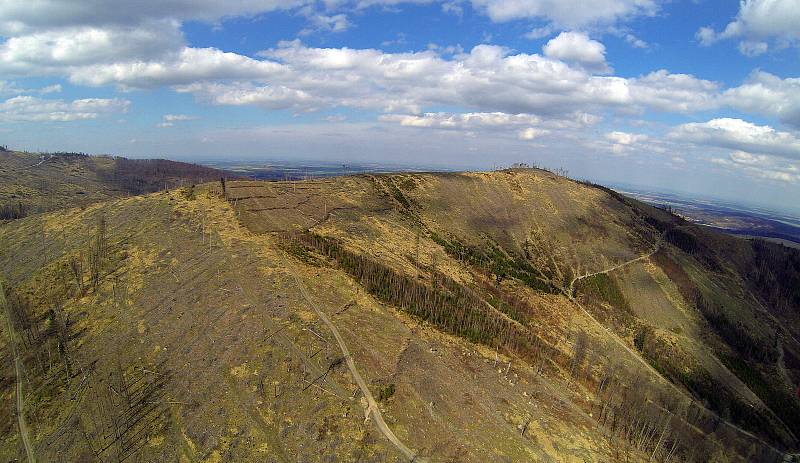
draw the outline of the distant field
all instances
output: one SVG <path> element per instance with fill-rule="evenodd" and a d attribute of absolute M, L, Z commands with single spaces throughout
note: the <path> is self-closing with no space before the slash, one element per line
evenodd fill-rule
<path fill-rule="evenodd" d="M 784 212 L 771 211 L 753 206 L 747 206 L 721 201 L 691 198 L 668 193 L 638 190 L 628 187 L 614 188 L 621 193 L 652 205 L 667 208 L 691 222 L 745 238 L 762 238 L 791 247 L 800 247 L 800 218 Z"/>
<path fill-rule="evenodd" d="M 429 166 L 405 166 L 371 163 L 352 163 L 344 164 L 340 163 L 322 162 L 275 161 L 271 160 L 266 162 L 226 161 L 216 161 L 204 163 L 209 166 L 259 180 L 273 180 L 277 181 L 292 180 L 301 180 L 367 173 L 379 173 L 429 171 L 439 171 L 443 169 Z"/>

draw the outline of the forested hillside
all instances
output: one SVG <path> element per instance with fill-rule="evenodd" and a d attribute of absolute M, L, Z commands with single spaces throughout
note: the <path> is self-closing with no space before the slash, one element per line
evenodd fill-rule
<path fill-rule="evenodd" d="M 81 153 L 25 153 L 3 150 L 0 154 L 0 220 L 17 219 L 33 213 L 68 207 L 83 206 L 102 200 L 152 192 L 187 184 L 193 184 L 216 180 L 222 177 L 237 177 L 223 171 L 194 164 L 158 159 L 130 159 L 108 156 L 91 156 Z"/>

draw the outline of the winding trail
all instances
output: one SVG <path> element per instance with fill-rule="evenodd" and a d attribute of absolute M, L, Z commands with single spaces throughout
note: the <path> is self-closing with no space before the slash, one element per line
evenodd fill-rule
<path fill-rule="evenodd" d="M 695 403 L 697 402 L 684 391 L 664 376 L 639 355 L 639 353 L 630 348 L 617 334 L 613 332 L 597 319 L 581 304 L 577 300 L 575 296 L 574 284 L 578 281 L 596 275 L 609 273 L 629 265 L 649 258 L 657 252 L 658 252 L 663 244 L 663 235 L 661 236 L 651 252 L 601 271 L 590 273 L 576 277 L 571 282 L 568 289 L 564 291 L 567 298 L 597 325 L 601 328 L 621 347 L 629 353 L 635 360 L 646 368 L 650 372 L 661 380 L 681 395 L 688 397 Z M 697 403 L 699 407 L 703 408 L 706 412 L 715 417 L 722 423 L 734 430 L 755 440 L 768 447 L 779 454 L 785 453 L 761 438 L 742 428 L 726 420 L 715 412 Z"/>
<path fill-rule="evenodd" d="M 22 384 L 22 370 L 21 361 L 17 352 L 14 332 L 11 323 L 2 282 L 0 280 L 0 305 L 2 305 L 4 310 L 9 337 L 9 341 L 14 359 L 16 384 L 15 397 L 18 424 L 20 436 L 26 452 L 27 460 L 30 463 L 35 463 L 36 460 L 24 412 L 24 400 Z"/>
<path fill-rule="evenodd" d="M 571 300 L 574 300 L 574 287 L 575 283 L 583 279 L 602 274 L 607 274 L 614 271 L 640 261 L 648 259 L 654 255 L 655 253 L 659 251 L 663 243 L 664 235 L 662 235 L 657 241 L 652 251 L 648 253 L 627 261 L 603 270 L 574 277 L 569 285 L 568 296 Z"/>
<path fill-rule="evenodd" d="M 352 376 L 368 402 L 368 407 L 365 413 L 365 418 L 369 418 L 370 413 L 379 430 L 409 461 L 421 463 L 425 461 L 414 451 L 405 445 L 392 431 L 384 420 L 378 405 L 366 383 L 359 373 L 343 338 L 336 327 L 325 313 L 321 310 L 308 293 L 308 289 L 298 276 L 292 264 L 288 261 L 289 257 L 283 257 L 284 264 L 291 274 L 304 299 L 314 310 L 333 334 L 340 349 Z"/>

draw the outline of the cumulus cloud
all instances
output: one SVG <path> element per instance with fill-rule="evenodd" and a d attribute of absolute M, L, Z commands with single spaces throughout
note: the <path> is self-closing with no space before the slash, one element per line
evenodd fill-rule
<path fill-rule="evenodd" d="M 725 91 L 723 98 L 726 104 L 740 110 L 756 113 L 776 118 L 786 124 L 795 128 L 800 128 L 800 78 L 788 78 L 784 79 L 763 71 L 756 71 L 740 86 Z"/>
<path fill-rule="evenodd" d="M 739 45 L 739 49 L 744 55 L 753 56 L 766 52 L 768 48 L 767 39 L 775 39 L 783 44 L 790 43 L 796 43 L 800 37 L 800 9 L 796 0 L 741 0 L 739 11 L 735 19 L 726 26 L 722 31 L 718 32 L 710 27 L 703 27 L 699 29 L 696 35 L 701 44 L 707 46 L 721 40 L 737 38 L 742 40 Z"/>
<path fill-rule="evenodd" d="M 536 128 L 532 127 L 528 127 L 518 132 L 518 137 L 520 140 L 529 141 L 539 138 L 540 136 L 548 134 L 550 130 Z"/>
<path fill-rule="evenodd" d="M 43 99 L 31 96 L 17 96 L 0 103 L 0 121 L 7 122 L 46 122 L 50 121 L 63 122 L 92 119 L 105 115 L 127 111 L 130 104 L 129 100 L 119 99 L 80 99 L 69 102 L 60 100 Z"/>
<path fill-rule="evenodd" d="M 141 0 L 134 2 L 122 2 L 114 0 L 84 0 L 77 2 L 70 0 L 4 0 L 0 5 L 0 35 L 19 35 L 35 30 L 86 26 L 111 25 L 131 26 L 152 20 L 162 19 L 215 21 L 228 17 L 250 15 L 284 9 L 293 9 L 311 2 L 303 0 L 227 0 L 223 2 L 216 0 Z"/>
<path fill-rule="evenodd" d="M 124 87 L 146 88 L 167 85 L 179 85 L 192 83 L 198 81 L 218 79 L 245 79 L 268 78 L 279 73 L 282 67 L 277 63 L 254 59 L 234 53 L 224 52 L 214 48 L 198 48 L 184 47 L 176 54 L 164 60 L 142 61 L 125 61 L 72 68 L 66 70 L 69 79 L 74 83 L 95 86 L 112 84 Z"/>
<path fill-rule="evenodd" d="M 459 114 L 437 113 L 426 113 L 422 115 L 400 115 L 394 114 L 381 116 L 380 120 L 386 122 L 398 122 L 401 126 L 413 127 L 447 129 L 474 129 L 486 127 L 510 127 L 524 125 L 535 125 L 541 123 L 541 117 L 529 114 L 510 114 L 498 112 L 492 113 L 469 113 Z"/>
<path fill-rule="evenodd" d="M 186 43 L 181 29 L 183 22 L 193 20 L 215 22 L 234 17 L 252 15 L 279 10 L 296 11 L 308 21 L 310 30 L 340 32 L 347 29 L 349 22 L 344 14 L 326 14 L 318 10 L 318 2 L 314 0 L 233 0 L 221 2 L 217 0 L 143 0 L 135 2 L 121 2 L 110 0 L 89 0 L 78 2 L 70 0 L 38 0 L 34 1 L 4 0 L 0 5 L 0 34 L 5 40 L 0 42 L 0 73 L 7 75 L 55 75 L 84 66 L 129 63 L 143 64 L 176 57 L 184 53 Z"/>
<path fill-rule="evenodd" d="M 544 118 L 531 114 L 512 114 L 500 112 L 482 113 L 440 113 L 427 113 L 419 115 L 399 114 L 387 114 L 379 117 L 380 122 L 391 122 L 406 127 L 472 131 L 489 130 L 498 133 L 504 131 L 510 132 L 514 131 L 518 133 L 520 138 L 529 140 L 548 133 L 552 130 L 565 130 L 585 128 L 598 122 L 598 117 L 586 113 L 578 112 L 566 116 L 562 119 Z"/>
<path fill-rule="evenodd" d="M 649 138 L 647 135 L 630 133 L 618 131 L 615 131 L 605 134 L 605 138 L 617 144 L 624 145 L 631 145 L 643 141 L 647 140 Z"/>
<path fill-rule="evenodd" d="M 743 41 L 739 43 L 738 48 L 741 53 L 746 56 L 751 57 L 757 56 L 767 52 L 768 46 L 767 42 L 753 41 Z"/>
<path fill-rule="evenodd" d="M 710 107 L 717 103 L 718 84 L 690 76 L 662 71 L 631 79 L 593 75 L 581 67 L 538 54 L 512 53 L 503 47 L 491 45 L 478 45 L 468 52 L 446 57 L 433 50 L 407 53 L 386 53 L 376 49 L 310 48 L 294 40 L 260 53 L 261 60 L 212 49 L 185 48 L 174 60 L 122 63 L 84 67 L 71 71 L 69 77 L 73 82 L 94 85 L 114 84 L 129 87 L 175 85 L 178 91 L 192 93 L 213 104 L 236 105 L 255 105 L 273 109 L 290 108 L 299 111 L 343 107 L 418 114 L 428 105 L 453 105 L 483 112 L 528 113 L 557 118 L 567 116 L 579 111 L 590 114 L 610 110 L 647 110 L 687 112 Z"/>
<path fill-rule="evenodd" d="M 604 138 L 611 142 L 611 152 L 618 155 L 623 155 L 635 149 L 643 148 L 642 144 L 650 139 L 648 136 L 643 134 L 638 134 L 619 131 L 615 131 L 604 134 Z"/>
<path fill-rule="evenodd" d="M 628 44 L 635 48 L 644 49 L 649 47 L 648 43 L 632 34 L 626 33 L 623 37 Z"/>
<path fill-rule="evenodd" d="M 681 112 L 686 113 L 711 109 L 719 106 L 719 84 L 708 80 L 700 79 L 688 74 L 674 74 L 662 69 L 648 74 L 644 76 L 630 80 L 632 99 L 645 106 L 658 110 L 672 112 Z"/>
<path fill-rule="evenodd" d="M 800 138 L 791 133 L 777 130 L 769 126 L 761 126 L 740 119 L 730 118 L 720 118 L 701 123 L 693 123 L 683 124 L 673 129 L 668 136 L 672 140 L 688 142 L 698 145 L 729 149 L 734 151 L 773 156 L 781 157 L 794 160 L 800 160 Z"/>
<path fill-rule="evenodd" d="M 550 35 L 554 32 L 553 27 L 549 25 L 541 27 L 535 28 L 524 34 L 524 38 L 525 37 L 532 40 L 540 39 L 546 37 Z"/>
<path fill-rule="evenodd" d="M 4 95 L 15 94 L 23 93 L 25 91 L 18 87 L 16 83 L 2 80 L 0 80 L 0 95 Z"/>
<path fill-rule="evenodd" d="M 719 166 L 730 169 L 741 171 L 758 178 L 783 182 L 788 183 L 800 183 L 800 168 L 797 163 L 788 162 L 768 155 L 756 155 L 742 151 L 734 151 L 726 157 L 717 157 L 712 159 L 711 162 Z"/>
<path fill-rule="evenodd" d="M 212 48 L 195 48 L 185 45 L 180 21 L 191 20 L 220 21 L 226 17 L 289 9 L 318 22 L 317 26 L 334 31 L 347 28 L 347 18 L 338 14 L 320 13 L 311 1 L 238 0 L 223 3 L 200 0 L 188 7 L 189 0 L 142 1 L 134 8 L 124 4 L 112 9 L 110 0 L 91 0 L 75 5 L 65 0 L 9 1 L 0 6 L 1 27 L 11 35 L 0 47 L 0 72 L 25 76 L 63 76 L 75 84 L 93 86 L 114 85 L 123 89 L 169 86 L 215 105 L 254 105 L 269 109 L 314 110 L 343 107 L 418 114 L 433 105 L 452 105 L 478 112 L 527 113 L 560 118 L 578 111 L 591 115 L 609 111 L 692 111 L 713 106 L 717 91 L 716 84 L 690 76 L 661 71 L 633 79 L 594 74 L 608 72 L 603 44 L 579 32 L 564 32 L 544 46 L 544 54 L 514 53 L 500 46 L 480 45 L 469 51 L 433 49 L 409 53 L 386 53 L 375 49 L 309 48 L 294 40 L 251 57 Z M 653 12 L 658 4 L 649 0 L 604 0 L 590 8 L 575 8 L 571 14 L 564 2 L 529 0 L 476 0 L 475 6 L 497 20 L 528 17 L 544 18 L 559 24 L 604 21 Z M 399 0 L 333 0 L 323 3 L 329 11 L 406 3 Z M 587 15 L 591 15 L 567 20 L 570 14 Z"/>
<path fill-rule="evenodd" d="M 36 89 L 27 89 L 19 87 L 15 82 L 0 80 L 0 96 L 27 94 L 33 93 L 44 94 L 57 93 L 62 91 L 62 86 L 59 84 L 55 84 Z"/>
<path fill-rule="evenodd" d="M 310 6 L 306 6 L 298 12 L 308 20 L 309 26 L 300 31 L 300 35 L 308 35 L 315 32 L 329 32 L 338 33 L 343 32 L 349 29 L 351 25 L 346 14 L 341 13 L 337 14 L 325 14 L 318 11 L 314 8 Z"/>
<path fill-rule="evenodd" d="M 191 93 L 197 96 L 202 100 L 215 105 L 248 106 L 256 106 L 268 109 L 294 109 L 300 111 L 319 110 L 325 101 L 316 101 L 312 95 L 301 90 L 297 90 L 282 86 L 276 86 L 270 85 L 260 86 L 249 83 L 228 84 L 214 83 L 198 83 L 177 87 L 176 90 L 181 93 Z"/>
<path fill-rule="evenodd" d="M 588 70 L 600 72 L 609 72 L 610 69 L 606 63 L 605 54 L 605 46 L 600 42 L 590 39 L 586 33 L 580 32 L 562 32 L 556 37 L 550 40 L 543 48 L 545 56 L 569 62 L 576 63 Z"/>
<path fill-rule="evenodd" d="M 100 63 L 139 60 L 153 60 L 168 56 L 181 50 L 183 40 L 177 23 L 160 21 L 136 26 L 113 28 L 77 27 L 39 32 L 11 38 L 0 44 L 0 70 L 7 74 L 31 75 L 56 74 L 66 69 Z"/>
<path fill-rule="evenodd" d="M 480 11 L 484 11 L 493 21 L 501 22 L 517 19 L 529 19 L 534 18 L 545 19 L 561 27 L 573 28 L 597 24 L 609 24 L 637 16 L 651 16 L 658 10 L 658 0 L 602 0 L 594 1 L 589 7 L 584 1 L 575 0 L 472 0 L 472 5 Z"/>

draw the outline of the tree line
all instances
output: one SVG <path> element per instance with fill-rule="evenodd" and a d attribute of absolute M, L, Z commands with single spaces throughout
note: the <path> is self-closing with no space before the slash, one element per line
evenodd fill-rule
<path fill-rule="evenodd" d="M 166 187 L 174 187 L 185 183 L 192 184 L 216 181 L 225 176 L 231 177 L 227 172 L 200 165 L 161 159 L 129 159 L 117 156 L 114 160 L 114 169 L 97 172 L 102 178 L 128 193 L 135 195 L 158 191 Z"/>

